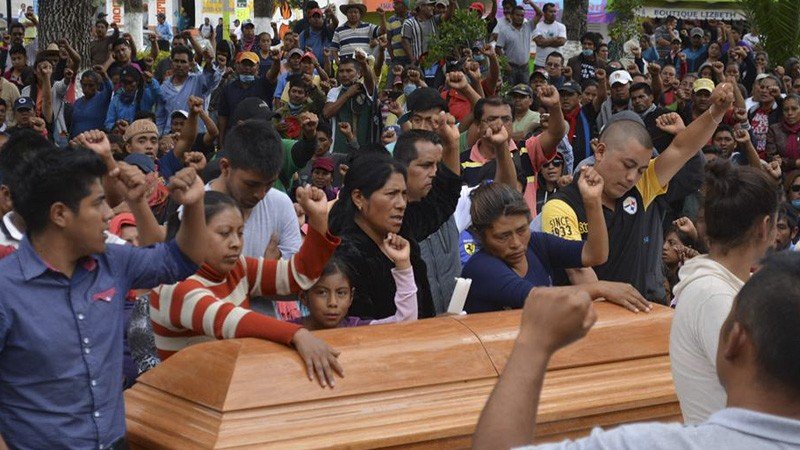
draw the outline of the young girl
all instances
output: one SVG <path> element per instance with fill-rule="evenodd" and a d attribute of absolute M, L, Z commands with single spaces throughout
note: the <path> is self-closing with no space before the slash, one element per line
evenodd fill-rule
<path fill-rule="evenodd" d="M 672 291 L 674 287 L 679 281 L 678 272 L 685 262 L 699 254 L 695 248 L 694 240 L 686 233 L 678 229 L 676 225 L 671 225 L 666 231 L 664 237 L 664 243 L 662 249 L 662 257 L 663 265 L 666 277 L 665 281 L 667 285 L 665 286 L 668 296 L 668 300 L 671 301 L 673 297 Z"/>
<path fill-rule="evenodd" d="M 670 355 L 671 369 L 684 420 L 689 424 L 703 422 L 712 414 L 724 408 L 726 404 L 726 393 L 717 376 L 717 351 L 721 329 L 731 309 L 734 299 L 751 274 L 751 269 L 758 264 L 775 241 L 775 235 L 778 201 L 774 183 L 763 170 L 745 166 L 734 166 L 728 161 L 718 161 L 707 166 L 703 206 L 703 221 L 709 250 L 708 254 L 692 258 L 679 271 L 680 281 L 674 288 L 676 310 L 672 320 L 670 336 Z"/>
<path fill-rule="evenodd" d="M 300 292 L 313 286 L 340 241 L 328 232 L 327 203 L 323 192 L 311 186 L 297 189 L 297 197 L 309 218 L 309 232 L 298 253 L 289 260 L 269 260 L 241 256 L 244 222 L 241 212 L 232 198 L 219 192 L 209 191 L 205 193 L 205 211 L 208 234 L 206 262 L 195 275 L 174 285 L 163 285 L 152 292 L 150 311 L 159 357 L 163 360 L 187 346 L 216 339 L 254 337 L 294 346 L 308 367 L 309 380 L 315 372 L 321 385 L 335 386 L 333 371 L 342 376 L 342 369 L 337 359 L 338 352 L 300 326 L 280 321 L 248 309 L 250 296 L 283 295 Z"/>
<path fill-rule="evenodd" d="M 334 257 L 329 261 L 317 283 L 311 288 L 300 294 L 301 301 L 310 311 L 310 315 L 295 321 L 310 330 L 383 324 L 417 320 L 418 312 L 416 286 L 410 260 L 410 246 L 407 240 L 396 234 L 390 233 L 383 241 L 381 249 L 386 256 L 394 262 L 395 266 L 391 271 L 396 285 L 395 302 L 397 310 L 394 315 L 380 320 L 369 320 L 346 315 L 352 302 L 354 289 L 351 282 L 353 275 L 352 271 L 341 259 Z"/>

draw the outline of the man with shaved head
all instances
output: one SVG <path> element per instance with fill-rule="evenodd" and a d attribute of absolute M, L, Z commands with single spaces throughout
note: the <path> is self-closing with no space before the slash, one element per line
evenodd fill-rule
<path fill-rule="evenodd" d="M 645 289 L 645 245 L 649 235 L 646 226 L 646 210 L 657 196 L 665 193 L 671 179 L 708 141 L 733 102 L 733 86 L 724 82 L 714 90 L 711 100 L 711 107 L 682 131 L 683 123 L 676 113 L 666 114 L 658 118 L 660 129 L 677 134 L 671 144 L 657 157 L 652 159 L 653 145 L 649 134 L 641 122 L 630 120 L 613 120 L 603 131 L 595 151 L 595 169 L 604 179 L 602 200 L 606 225 L 608 229 L 610 253 L 606 263 L 592 268 L 568 270 L 566 274 L 573 285 L 600 280 L 629 283 L 642 293 Z M 560 190 L 553 199 L 545 204 L 542 213 L 542 230 L 570 240 L 586 240 L 588 235 L 588 223 L 581 196 L 577 189 L 577 176 L 573 183 Z M 554 280 L 563 283 L 568 280 Z"/>

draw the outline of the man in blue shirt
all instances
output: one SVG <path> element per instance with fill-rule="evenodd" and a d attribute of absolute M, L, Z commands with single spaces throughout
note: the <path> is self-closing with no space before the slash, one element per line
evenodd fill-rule
<path fill-rule="evenodd" d="M 161 86 L 160 96 L 156 104 L 156 122 L 160 134 L 170 129 L 169 116 L 173 111 L 186 109 L 190 96 L 196 96 L 206 100 L 210 93 L 218 85 L 222 74 L 214 70 L 213 63 L 213 57 L 210 52 L 204 53 L 205 65 L 201 73 L 191 72 L 191 69 L 194 65 L 194 56 L 192 50 L 184 46 L 180 46 L 172 48 L 171 55 L 173 75 L 170 79 L 165 79 Z M 205 126 L 199 123 L 199 132 L 205 132 Z"/>
<path fill-rule="evenodd" d="M 721 329 L 715 364 L 718 376 L 727 393 L 727 408 L 713 414 L 705 423 L 689 426 L 671 423 L 646 423 L 626 425 L 606 431 L 596 427 L 588 437 L 574 441 L 538 445 L 535 449 L 716 449 L 741 450 L 771 448 L 800 449 L 800 302 L 800 254 L 791 252 L 772 254 L 739 292 Z M 527 444 L 534 439 L 537 410 L 547 364 L 553 353 L 585 335 L 597 319 L 589 293 L 577 287 L 535 288 L 529 293 L 523 312 L 519 335 L 505 368 L 481 415 L 473 440 L 473 449 L 505 449 Z"/>
<path fill-rule="evenodd" d="M 172 26 L 166 22 L 166 17 L 164 13 L 158 13 L 157 18 L 157 24 L 155 28 L 156 34 L 158 41 L 159 48 L 162 50 L 169 50 L 170 43 L 172 40 L 174 35 L 172 30 Z"/>
<path fill-rule="evenodd" d="M 77 139 L 86 148 L 60 151 L 54 148 L 39 152 L 12 177 L 12 193 L 15 209 L 26 222 L 27 235 L 20 244 L 18 251 L 0 261 L 0 434 L 11 449 L 63 448 L 80 449 L 125 448 L 125 420 L 122 390 L 123 325 L 125 296 L 130 289 L 144 289 L 176 282 L 190 276 L 204 259 L 203 240 L 206 233 L 203 200 L 203 184 L 192 168 L 185 169 L 172 178 L 169 188 L 174 200 L 185 205 L 183 218 L 176 240 L 145 248 L 105 244 L 108 223 L 113 215 L 100 182 L 105 177 L 116 179 L 126 188 L 126 201 L 140 224 L 148 215 L 145 177 L 136 167 L 120 164 L 109 172 L 110 145 L 103 132 L 88 132 Z"/>

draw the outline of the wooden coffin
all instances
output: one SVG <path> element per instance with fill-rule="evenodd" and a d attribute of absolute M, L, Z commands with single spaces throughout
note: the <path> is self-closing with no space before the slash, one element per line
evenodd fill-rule
<path fill-rule="evenodd" d="M 335 389 L 322 389 L 307 379 L 300 358 L 290 348 L 254 339 L 227 340 L 196 345 L 185 349 L 146 374 L 125 394 L 128 436 L 132 448 L 150 449 L 271 448 L 467 448 L 480 413 L 506 361 L 519 328 L 520 310 L 466 316 L 437 318 L 410 323 L 322 331 L 316 334 L 343 352 L 340 357 L 346 377 L 339 380 Z M 598 322 L 586 338 L 557 353 L 550 363 L 544 387 L 537 429 L 541 442 L 586 435 L 592 427 L 647 420 L 670 421 L 681 420 L 669 368 L 668 339 L 672 311 L 659 305 L 649 314 L 634 314 L 613 305 L 597 303 Z"/>

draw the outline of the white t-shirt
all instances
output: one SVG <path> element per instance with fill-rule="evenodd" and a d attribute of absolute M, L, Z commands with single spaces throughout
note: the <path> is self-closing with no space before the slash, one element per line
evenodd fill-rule
<path fill-rule="evenodd" d="M 302 242 L 299 226 L 291 199 L 284 193 L 274 188 L 269 190 L 264 198 L 254 207 L 245 223 L 242 255 L 249 257 L 263 257 L 272 235 L 277 233 L 279 240 L 279 248 L 283 259 L 290 259 L 299 249 Z M 206 192 L 212 190 L 209 182 L 205 187 Z"/>
<path fill-rule="evenodd" d="M 719 381 L 716 371 L 716 359 L 720 330 L 731 309 L 734 298 L 745 283 L 719 263 L 704 255 L 689 260 L 679 271 L 680 282 L 674 287 L 676 306 L 670 333 L 670 351 L 671 369 L 684 420 L 688 425 L 706 421 L 710 415 L 724 408 L 726 403 L 726 394 Z"/>
<path fill-rule="evenodd" d="M 543 21 L 540 21 L 537 25 L 534 31 L 533 36 L 534 40 L 538 36 L 542 36 L 548 39 L 558 37 L 562 37 L 566 39 L 567 35 L 565 25 L 555 20 L 552 24 L 547 24 Z M 544 66 L 547 56 L 554 51 L 559 51 L 560 53 L 562 47 L 537 47 L 536 49 L 535 66 Z"/>

